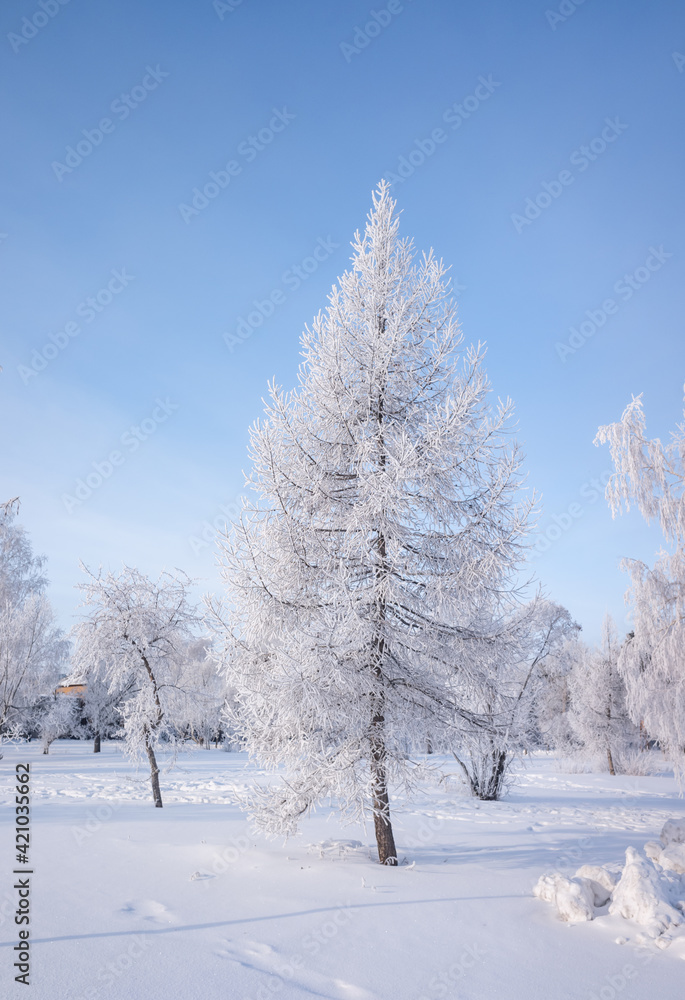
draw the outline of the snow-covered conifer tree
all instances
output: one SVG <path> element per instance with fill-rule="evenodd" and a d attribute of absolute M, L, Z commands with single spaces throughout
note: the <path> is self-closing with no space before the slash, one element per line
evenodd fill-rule
<path fill-rule="evenodd" d="M 259 825 L 269 833 L 294 832 L 298 819 L 323 798 L 334 797 L 347 818 L 373 815 L 380 863 L 397 863 L 389 806 L 390 786 L 410 787 L 418 772 L 406 749 L 444 744 L 446 731 L 454 737 L 460 716 L 458 696 L 483 661 L 475 652 L 509 615 L 533 503 L 521 493 L 519 450 L 507 436 L 511 402 L 500 402 L 491 410 L 481 346 L 457 355 L 460 337 L 443 265 L 431 252 L 417 261 L 410 241 L 401 238 L 388 186 L 380 183 L 364 233 L 354 235 L 352 265 L 331 292 L 328 307 L 303 334 L 299 387 L 288 393 L 272 384 L 265 419 L 251 430 L 249 485 L 253 492 L 234 531 L 225 539 L 223 561 L 232 625 L 225 651 L 226 676 L 237 691 L 240 709 L 235 723 L 245 748 L 269 767 L 283 765 L 287 776 L 278 785 L 259 790 L 248 803 Z"/>
<path fill-rule="evenodd" d="M 133 672 L 120 677 L 118 683 L 113 684 L 111 679 L 107 679 L 107 672 L 101 669 L 85 676 L 81 675 L 80 679 L 85 682 L 85 690 L 82 696 L 83 705 L 82 714 L 88 725 L 93 741 L 93 750 L 96 754 L 101 751 L 102 739 L 110 737 L 121 729 L 126 700 L 135 693 L 137 688 L 136 677 Z"/>
<path fill-rule="evenodd" d="M 602 760 L 611 775 L 624 772 L 629 752 L 637 747 L 637 731 L 630 719 L 626 703 L 626 689 L 618 667 L 621 648 L 613 618 L 607 614 L 603 621 L 601 643 L 598 649 L 591 649 L 579 643 L 577 647 L 579 654 L 570 675 L 571 706 L 569 716 L 570 724 L 581 745 L 583 754 L 597 760 Z"/>
<path fill-rule="evenodd" d="M 594 443 L 609 443 L 615 471 L 607 486 L 606 493 L 613 517 L 634 502 L 647 522 L 658 520 L 669 549 L 660 550 L 654 569 L 636 559 L 624 559 L 622 565 L 630 573 L 631 587 L 626 596 L 632 607 L 634 637 L 624 645 L 619 664 L 627 689 L 627 701 L 632 719 L 658 741 L 670 758 L 681 781 L 685 775 L 685 568 L 685 423 L 679 425 L 667 444 L 645 437 L 645 420 L 641 399 L 638 395 L 626 408 L 619 422 L 600 427 Z"/>
<path fill-rule="evenodd" d="M 570 698 L 570 675 L 578 656 L 577 649 L 580 644 L 577 634 L 569 637 L 558 646 L 541 664 L 539 682 L 532 707 L 535 725 L 534 737 L 537 744 L 548 750 L 552 749 L 566 753 L 570 752 L 576 740 L 571 729 L 569 718 Z"/>
<path fill-rule="evenodd" d="M 173 707 L 181 696 L 190 697 L 190 692 L 179 690 L 176 658 L 183 643 L 191 639 L 198 618 L 188 599 L 189 579 L 182 574 L 162 573 L 156 583 L 134 568 L 125 567 L 119 574 L 89 574 L 90 582 L 78 586 L 85 596 L 86 619 L 74 627 L 75 647 L 71 682 L 86 681 L 94 676 L 105 679 L 111 692 L 121 691 L 135 678 L 135 688 L 124 701 L 122 711 L 127 749 L 134 759 L 146 755 L 150 767 L 151 783 L 155 807 L 162 807 L 158 765 L 155 751 L 162 739 L 173 735 L 174 717 Z"/>

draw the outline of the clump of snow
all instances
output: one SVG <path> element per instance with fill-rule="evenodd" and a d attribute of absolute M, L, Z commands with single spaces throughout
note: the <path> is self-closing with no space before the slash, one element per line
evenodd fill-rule
<path fill-rule="evenodd" d="M 590 865 L 587 864 L 580 867 L 575 874 L 575 878 L 582 878 L 588 880 L 592 885 L 594 896 L 594 905 L 598 907 L 604 906 L 610 899 L 613 891 L 620 878 L 618 874 L 600 866 Z"/>
<path fill-rule="evenodd" d="M 684 919 L 680 910 L 685 912 L 685 881 L 681 877 L 685 872 L 685 842 L 674 842 L 663 848 L 654 841 L 646 845 L 647 858 L 641 856 L 635 848 L 629 847 L 626 852 L 626 863 L 620 875 L 609 866 L 582 865 L 571 879 L 557 873 L 542 875 L 533 889 L 534 896 L 555 905 L 562 920 L 573 922 L 593 920 L 596 909 L 609 904 L 609 914 L 634 921 L 645 928 L 644 940 L 670 939 L 664 932 L 683 923 Z M 666 835 L 672 835 L 674 831 L 672 826 Z"/>
<path fill-rule="evenodd" d="M 541 876 L 533 891 L 536 896 L 544 901 L 554 903 L 561 919 L 568 922 L 573 923 L 592 920 L 594 916 L 594 891 L 590 880 L 583 878 L 576 878 L 570 879 L 558 873 Z"/>
<path fill-rule="evenodd" d="M 644 846 L 644 851 L 646 855 L 652 862 L 659 863 L 659 861 L 663 848 L 662 844 L 656 841 L 649 841 Z"/>
<path fill-rule="evenodd" d="M 685 818 L 670 818 L 664 825 L 660 835 L 661 844 L 665 847 L 671 844 L 685 843 Z"/>
<path fill-rule="evenodd" d="M 557 882 L 562 876 L 555 874 L 550 875 L 541 875 L 533 889 L 533 895 L 545 902 L 554 902 L 555 898 Z"/>
<path fill-rule="evenodd" d="M 349 855 L 355 855 L 364 850 L 363 844 L 359 840 L 343 839 L 328 839 L 321 842 L 308 845 L 308 852 L 318 854 L 321 858 L 326 857 L 345 857 Z"/>
<path fill-rule="evenodd" d="M 647 928 L 652 936 L 656 937 L 673 925 L 681 924 L 681 914 L 670 904 L 668 883 L 661 879 L 653 863 L 639 855 L 635 848 L 629 847 L 626 852 L 626 864 L 620 880 L 614 891 L 609 913 L 633 920 Z"/>
<path fill-rule="evenodd" d="M 657 861 L 662 868 L 681 874 L 685 873 L 685 843 L 671 843 L 661 851 Z"/>

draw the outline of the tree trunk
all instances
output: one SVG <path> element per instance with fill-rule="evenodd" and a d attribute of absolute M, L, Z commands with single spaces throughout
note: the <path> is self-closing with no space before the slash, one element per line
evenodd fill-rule
<path fill-rule="evenodd" d="M 372 668 L 378 687 L 374 700 L 371 728 L 371 760 L 374 825 L 380 865 L 394 866 L 398 863 L 395 843 L 390 818 L 386 763 L 386 749 L 384 735 L 385 680 L 383 674 L 383 664 L 385 656 L 385 644 L 384 629 L 386 618 L 385 596 L 377 593 L 376 624 L 378 630 L 373 642 Z M 376 548 L 378 560 L 374 573 L 376 586 L 381 589 L 389 574 L 386 541 L 383 531 L 379 529 Z M 383 433 L 385 385 L 379 392 L 376 414 L 379 448 L 379 467 L 382 473 L 386 467 L 386 450 Z M 387 320 L 379 311 L 377 322 L 380 335 L 384 333 Z"/>
<path fill-rule="evenodd" d="M 101 752 L 101 737 L 99 732 L 97 732 L 94 739 L 93 752 L 97 753 Z"/>
<path fill-rule="evenodd" d="M 506 769 L 507 752 L 493 749 L 490 768 L 480 787 L 476 786 L 476 796 L 483 801 L 497 801 L 500 797 Z"/>
<path fill-rule="evenodd" d="M 501 751 L 496 759 L 496 763 L 493 774 L 492 787 L 492 800 L 499 800 L 501 793 L 504 779 L 507 756 L 506 751 Z"/>
<path fill-rule="evenodd" d="M 159 771 L 154 750 L 148 738 L 146 741 L 146 751 L 150 765 L 152 793 L 155 807 L 162 808 L 163 806 L 159 781 Z"/>
<path fill-rule="evenodd" d="M 385 750 L 382 737 L 375 737 L 372 743 L 373 808 L 375 833 L 380 865 L 397 866 L 397 853 L 390 819 L 386 769 L 385 768 Z M 384 719 L 378 715 L 374 720 L 374 726 L 377 731 L 383 725 Z"/>
<path fill-rule="evenodd" d="M 153 724 L 146 723 L 144 730 L 145 747 L 150 765 L 152 790 L 155 807 L 159 808 L 163 806 L 159 781 L 159 770 L 152 745 L 153 733 L 159 726 L 163 718 L 163 714 L 156 679 L 147 656 L 143 652 L 138 650 L 152 686 L 153 694 L 157 712 L 156 718 Z"/>
<path fill-rule="evenodd" d="M 607 704 L 606 713 L 608 734 L 608 739 L 610 738 L 612 714 L 611 695 L 611 688 L 610 686 L 609 699 Z M 607 754 L 609 770 L 610 775 L 615 776 L 616 772 L 615 771 L 613 759 L 609 742 L 607 742 Z M 609 674 L 610 684 L 611 686 L 612 677 L 611 666 L 609 661 Z"/>

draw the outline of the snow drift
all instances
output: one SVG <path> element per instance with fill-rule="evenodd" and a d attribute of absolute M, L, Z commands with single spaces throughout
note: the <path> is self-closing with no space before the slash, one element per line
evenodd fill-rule
<path fill-rule="evenodd" d="M 558 873 L 541 875 L 532 893 L 541 900 L 555 904 L 560 919 L 571 923 L 593 920 L 597 911 L 608 905 L 608 914 L 633 921 L 645 929 L 650 938 L 660 938 L 666 931 L 683 923 L 685 906 L 685 885 L 681 876 L 685 873 L 685 819 L 668 819 L 660 833 L 660 843 L 652 840 L 645 845 L 645 857 L 633 847 L 628 847 L 624 866 L 620 875 L 604 866 L 582 865 L 572 879 Z"/>

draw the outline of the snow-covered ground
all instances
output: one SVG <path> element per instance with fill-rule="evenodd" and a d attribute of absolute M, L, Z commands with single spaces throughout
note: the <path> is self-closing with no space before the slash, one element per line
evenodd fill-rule
<path fill-rule="evenodd" d="M 466 796 L 457 775 L 428 789 L 418 802 L 394 801 L 394 826 L 402 865 L 392 870 L 373 864 L 372 830 L 343 826 L 328 808 L 303 823 L 301 835 L 282 845 L 255 837 L 231 794 L 260 773 L 240 755 L 205 749 L 180 758 L 176 769 L 161 777 L 165 808 L 154 810 L 144 772 L 137 773 L 114 743 L 95 756 L 90 745 L 62 741 L 43 757 L 38 744 L 3 748 L 0 787 L 0 926 L 3 996 L 24 995 L 13 979 L 15 928 L 13 785 L 15 763 L 30 761 L 32 778 L 31 996 L 36 1000 L 150 1000 L 204 1000 L 325 997 L 337 1000 L 438 1000 L 442 998 L 537 1000 L 683 997 L 685 932 L 677 928 L 668 947 L 640 943 L 642 927 L 604 910 L 590 923 L 564 924 L 553 907 L 531 895 L 539 876 L 554 871 L 572 877 L 580 864 L 625 864 L 625 848 L 657 839 L 666 819 L 685 816 L 685 807 L 670 776 L 622 777 L 564 773 L 548 755 L 530 758 L 504 802 L 483 804 Z"/>

